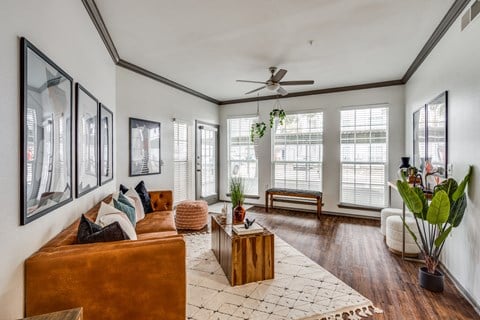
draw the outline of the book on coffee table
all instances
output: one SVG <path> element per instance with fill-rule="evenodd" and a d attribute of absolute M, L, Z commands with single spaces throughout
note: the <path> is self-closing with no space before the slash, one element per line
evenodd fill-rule
<path fill-rule="evenodd" d="M 239 235 L 247 235 L 261 233 L 264 231 L 264 228 L 258 224 L 257 223 L 253 223 L 248 229 L 246 229 L 244 224 L 233 225 L 232 228 L 235 233 Z"/>

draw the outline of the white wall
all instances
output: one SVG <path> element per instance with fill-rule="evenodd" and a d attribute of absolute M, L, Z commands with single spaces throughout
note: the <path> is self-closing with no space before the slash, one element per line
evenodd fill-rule
<path fill-rule="evenodd" d="M 289 98 L 280 100 L 281 106 L 286 112 L 318 110 L 324 110 L 324 148 L 323 171 L 323 200 L 325 204 L 322 210 L 341 213 L 352 213 L 369 216 L 379 216 L 378 212 L 346 209 L 336 206 L 339 202 L 340 152 L 339 144 L 340 138 L 340 108 L 348 106 L 389 103 L 389 177 L 394 180 L 400 163 L 400 158 L 404 154 L 404 86 L 388 87 L 319 95 Z M 225 200 L 225 195 L 228 189 L 227 140 L 227 118 L 241 115 L 256 115 L 256 102 L 220 106 L 221 136 L 220 146 L 221 150 L 220 161 L 220 198 Z M 270 128 L 260 142 L 259 169 L 259 200 L 248 200 L 252 203 L 264 204 L 264 191 L 271 186 L 271 141 Z M 269 123 L 269 113 L 273 108 L 274 100 L 260 101 L 260 113 L 262 121 Z M 394 198 L 395 204 L 399 206 L 398 198 Z"/>
<path fill-rule="evenodd" d="M 480 181 L 480 65 L 480 18 L 477 17 L 464 31 L 460 31 L 460 19 L 457 20 L 410 80 L 406 86 L 406 152 L 411 155 L 412 151 L 412 115 L 415 110 L 435 97 L 443 91 L 448 90 L 449 95 L 448 108 L 448 155 L 449 163 L 453 164 L 453 177 L 458 180 L 462 179 L 469 164 L 474 165 L 474 176 L 468 193 L 469 201 L 463 222 L 449 237 L 446 242 L 443 258 L 444 263 L 452 274 L 476 301 L 480 305 L 480 198 L 478 189 Z"/>
<path fill-rule="evenodd" d="M 116 133 L 117 141 L 117 184 L 121 183 L 131 187 L 144 180 L 148 190 L 173 189 L 174 181 L 173 170 L 174 166 L 173 159 L 173 118 L 181 119 L 189 123 L 191 128 L 193 128 L 195 120 L 199 120 L 210 123 L 218 124 L 218 105 L 208 102 L 123 68 L 117 66 L 117 111 L 116 115 L 117 129 Z M 160 175 L 153 175 L 129 177 L 129 117 L 161 122 L 161 159 L 165 162 Z M 190 177 L 192 181 L 189 198 L 194 198 L 193 189 L 194 183 L 193 169 L 192 165 Z M 194 130 L 190 130 L 190 139 L 194 144 Z M 193 147 L 191 156 L 193 160 Z"/>
<path fill-rule="evenodd" d="M 1 0 L 0 5 L 0 104 L 1 111 L 0 122 L 0 149 L 2 153 L 0 159 L 0 202 L 2 206 L 0 216 L 0 319 L 15 319 L 23 317 L 24 283 L 23 263 L 25 259 L 51 238 L 71 223 L 103 196 L 113 189 L 115 182 L 110 183 L 92 193 L 86 195 L 24 226 L 20 226 L 20 166 L 19 162 L 20 142 L 19 60 L 20 52 L 19 37 L 24 36 L 80 83 L 115 112 L 115 67 L 88 15 L 81 1 L 49 0 L 42 1 L 26 0 Z"/>

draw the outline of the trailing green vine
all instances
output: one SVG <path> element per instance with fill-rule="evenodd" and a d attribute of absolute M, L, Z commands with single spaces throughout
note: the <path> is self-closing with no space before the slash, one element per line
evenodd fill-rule
<path fill-rule="evenodd" d="M 273 109 L 270 113 L 270 128 L 273 128 L 274 122 L 276 117 L 278 117 L 279 121 L 279 124 L 282 125 L 284 124 L 284 121 L 286 117 L 285 111 L 282 109 Z"/>
<path fill-rule="evenodd" d="M 251 142 L 255 142 L 255 138 L 262 138 L 266 132 L 267 126 L 264 122 L 253 123 L 250 129 L 250 138 Z"/>

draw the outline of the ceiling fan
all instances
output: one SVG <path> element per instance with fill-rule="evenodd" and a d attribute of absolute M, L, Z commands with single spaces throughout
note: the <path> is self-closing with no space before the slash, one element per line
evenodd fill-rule
<path fill-rule="evenodd" d="M 315 84 L 313 80 L 284 81 L 280 80 L 287 74 L 287 70 L 283 69 L 279 69 L 276 73 L 277 67 L 270 67 L 269 70 L 271 74 L 270 78 L 266 81 L 237 80 L 237 82 L 256 83 L 265 84 L 260 87 L 245 93 L 246 94 L 250 94 L 266 88 L 272 91 L 275 91 L 283 96 L 287 95 L 289 93 L 281 86 L 296 85 L 310 85 Z"/>

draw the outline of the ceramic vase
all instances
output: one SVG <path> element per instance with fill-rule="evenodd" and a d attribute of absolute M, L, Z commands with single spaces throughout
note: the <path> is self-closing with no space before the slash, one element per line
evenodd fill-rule
<path fill-rule="evenodd" d="M 246 212 L 247 211 L 243 208 L 242 204 L 238 204 L 233 210 L 233 224 L 242 224 L 244 220 Z"/>

